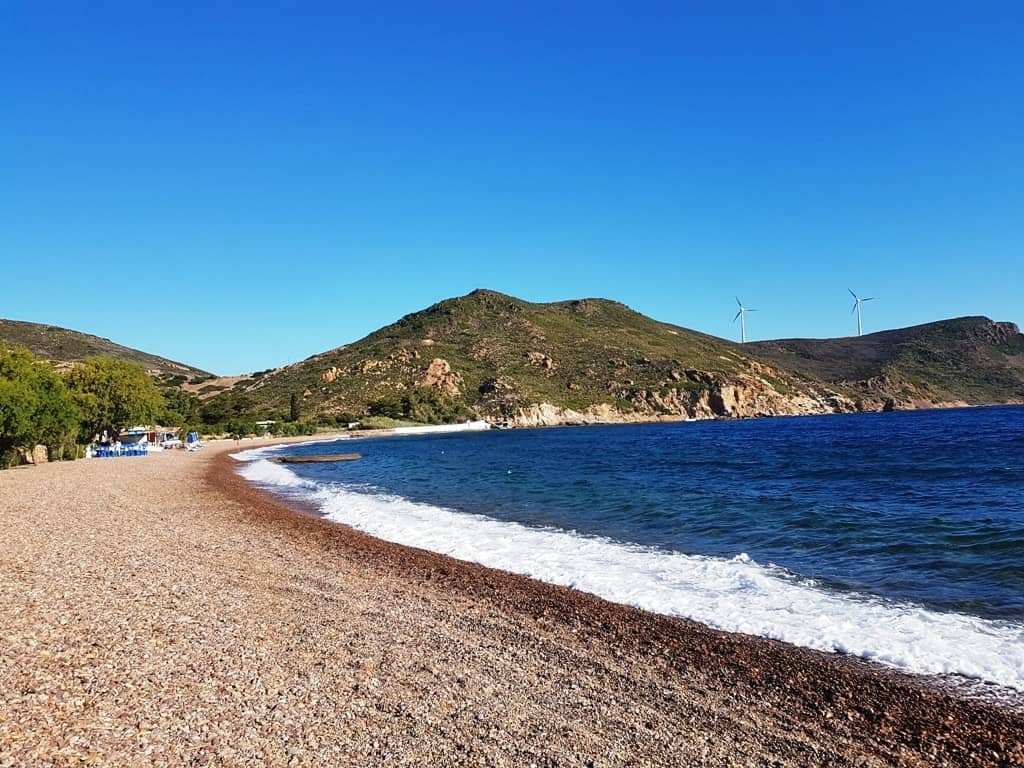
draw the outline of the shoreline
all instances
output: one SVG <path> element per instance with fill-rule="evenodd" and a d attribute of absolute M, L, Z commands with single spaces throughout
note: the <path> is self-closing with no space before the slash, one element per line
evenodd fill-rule
<path fill-rule="evenodd" d="M 52 765 L 91 761 L 111 765 L 463 765 L 520 766 L 631 765 L 846 766 L 1024 766 L 1024 714 L 926 689 L 897 673 L 867 667 L 869 663 L 716 630 L 610 603 L 590 595 L 382 541 L 284 505 L 239 477 L 231 453 L 295 439 L 212 444 L 202 453 L 169 452 L 145 458 L 43 465 L 0 474 L 0 701 L 0 765 Z"/>
<path fill-rule="evenodd" d="M 587 594 L 614 605 L 635 607 L 650 615 L 687 620 L 715 631 L 780 642 L 787 647 L 819 651 L 832 658 L 899 675 L 910 685 L 1024 713 L 1024 690 L 1021 686 L 1019 622 L 1003 626 L 1003 619 L 919 606 L 905 617 L 899 608 L 916 608 L 884 597 L 868 604 L 883 611 L 863 610 L 863 602 L 826 589 L 778 590 L 783 581 L 772 582 L 774 597 L 734 598 L 732 592 L 705 597 L 701 586 L 710 578 L 746 579 L 747 570 L 695 574 L 671 561 L 676 552 L 662 548 L 650 550 L 655 564 L 627 556 L 629 544 L 611 540 L 612 551 L 590 547 L 591 537 L 568 532 L 553 544 L 504 517 L 473 523 L 477 515 L 460 516 L 427 498 L 393 513 L 388 504 L 364 506 L 361 496 L 342 493 L 322 501 L 275 473 L 245 471 L 246 461 L 231 466 L 252 487 L 283 507 L 312 517 L 412 551 L 426 550 L 465 563 L 549 585 L 565 586 L 574 594 Z M 425 504 L 439 516 L 421 519 L 420 504 Z M 376 483 L 364 470 L 359 483 Z M 876 623 L 887 628 L 879 634 L 873 631 Z M 595 571 L 593 561 L 605 564 Z M 562 553 L 566 546 L 577 555 Z M 517 543 L 506 547 L 506 537 Z"/>
<path fill-rule="evenodd" d="M 611 647 L 627 647 L 674 673 L 688 674 L 694 664 L 718 678 L 722 685 L 760 689 L 764 698 L 784 702 L 789 714 L 829 722 L 840 716 L 856 739 L 874 740 L 882 732 L 899 745 L 901 738 L 922 747 L 921 734 L 939 735 L 934 745 L 955 744 L 960 738 L 980 749 L 985 742 L 1019 750 L 1016 761 L 992 764 L 1024 765 L 1024 711 L 1019 699 L 1010 705 L 970 692 L 972 681 L 908 673 L 853 656 L 798 647 L 780 641 L 718 630 L 688 619 L 671 617 L 612 602 L 597 596 L 425 550 L 386 541 L 325 519 L 314 506 L 283 500 L 243 479 L 237 472 L 239 462 L 225 455 L 210 466 L 209 483 L 253 509 L 268 524 L 293 524 L 324 548 L 347 548 L 369 566 L 400 570 L 403 576 L 416 581 L 427 579 L 438 587 L 486 601 L 495 609 L 530 620 L 554 620 Z M 997 736 L 1004 718 L 1012 725 L 1005 743 Z M 989 764 L 972 760 L 963 764 Z"/>

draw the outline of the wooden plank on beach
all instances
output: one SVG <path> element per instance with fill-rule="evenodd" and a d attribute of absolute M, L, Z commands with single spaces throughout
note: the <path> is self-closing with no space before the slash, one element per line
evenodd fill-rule
<path fill-rule="evenodd" d="M 318 463 L 342 461 L 351 461 L 363 458 L 360 453 L 346 453 L 344 454 L 334 454 L 299 456 L 292 456 L 272 457 L 270 461 L 283 464 L 298 463 Z"/>

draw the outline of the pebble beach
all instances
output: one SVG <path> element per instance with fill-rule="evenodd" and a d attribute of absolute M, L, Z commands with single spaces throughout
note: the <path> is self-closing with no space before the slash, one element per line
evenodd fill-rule
<path fill-rule="evenodd" d="M 175 451 L 145 457 L 43 464 L 0 473 L 0 766 L 144 765 L 163 766 L 433 766 L 1023 766 L 1024 714 L 1019 709 L 953 696 L 920 679 L 834 655 L 719 631 L 603 601 L 590 595 L 377 540 L 277 502 L 236 476 L 231 444 L 223 443 L 197 454 Z"/>

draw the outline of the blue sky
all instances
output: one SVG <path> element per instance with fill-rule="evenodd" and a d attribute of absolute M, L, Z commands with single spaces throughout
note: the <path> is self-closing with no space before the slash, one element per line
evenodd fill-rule
<path fill-rule="evenodd" d="M 748 319 L 749 338 L 854 334 L 847 288 L 880 298 L 865 307 L 865 332 L 969 313 L 1024 323 L 1024 8 L 1018 3 L 472 3 L 410 4 L 12 2 L 0 6 L 0 316 L 72 327 L 222 373 L 266 369 L 345 343 L 438 300 L 485 286 L 537 302 L 595 295 L 616 299 L 658 319 L 735 339 L 734 294 L 761 311 Z"/>

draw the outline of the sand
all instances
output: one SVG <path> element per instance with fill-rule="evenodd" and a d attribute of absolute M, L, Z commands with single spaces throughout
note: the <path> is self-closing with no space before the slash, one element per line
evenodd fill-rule
<path fill-rule="evenodd" d="M 741 766 L 1024 765 L 1024 714 L 1005 708 L 953 698 L 912 679 L 869 665 L 616 606 L 591 596 L 382 542 L 283 507 L 233 476 L 228 444 L 202 452 L 53 464 L 0 472 L 0 765 L 236 765 Z"/>

